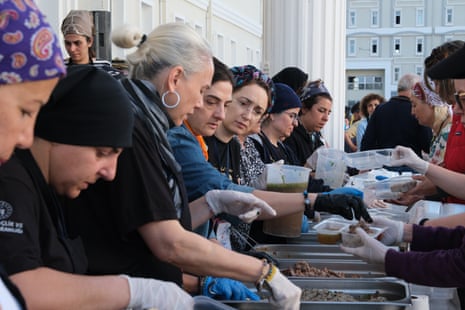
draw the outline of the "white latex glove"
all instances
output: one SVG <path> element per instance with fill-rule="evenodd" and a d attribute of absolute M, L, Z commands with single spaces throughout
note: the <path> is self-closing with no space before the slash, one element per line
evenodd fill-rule
<path fill-rule="evenodd" d="M 237 216 L 245 223 L 250 223 L 258 217 L 262 213 L 268 214 L 274 216 L 276 215 L 276 211 L 266 202 L 250 193 L 246 193 L 230 190 L 210 190 L 205 195 L 207 204 L 211 211 L 216 215 L 223 212 L 229 214 Z"/>
<path fill-rule="evenodd" d="M 407 147 L 401 146 L 397 146 L 393 152 L 391 161 L 389 165 L 392 166 L 400 166 L 405 165 L 415 170 L 421 174 L 425 174 L 428 168 L 429 164 L 428 162 L 423 160 L 417 156 L 413 150 Z"/>
<path fill-rule="evenodd" d="M 382 216 L 372 216 L 374 226 L 383 228 L 385 227 L 387 228 L 382 234 L 381 242 L 386 245 L 390 245 L 397 244 L 403 241 L 404 222 L 392 220 Z"/>
<path fill-rule="evenodd" d="M 382 200 L 378 199 L 374 199 L 368 204 L 368 208 L 373 208 L 377 209 L 382 208 L 380 209 L 386 208 L 389 206 Z"/>
<path fill-rule="evenodd" d="M 132 309 L 136 310 L 140 309 L 155 308 L 159 310 L 164 310 L 177 309 L 181 310 L 194 308 L 194 299 L 182 289 L 172 282 L 169 282 L 152 279 L 129 277 L 125 275 L 120 275 L 128 280 L 130 291 L 130 301 L 127 309 Z"/>
<path fill-rule="evenodd" d="M 295 285 L 286 277 L 282 274 L 276 266 L 272 265 L 273 270 L 271 280 L 265 282 L 270 286 L 272 294 L 271 303 L 280 309 L 287 310 L 291 310 L 300 309 L 301 289 Z"/>
<path fill-rule="evenodd" d="M 342 250 L 347 253 L 356 255 L 371 263 L 384 264 L 386 254 L 389 248 L 377 240 L 371 237 L 361 228 L 357 226 L 356 232 L 361 238 L 363 245 L 359 247 L 354 248 L 346 247 L 341 245 Z"/>

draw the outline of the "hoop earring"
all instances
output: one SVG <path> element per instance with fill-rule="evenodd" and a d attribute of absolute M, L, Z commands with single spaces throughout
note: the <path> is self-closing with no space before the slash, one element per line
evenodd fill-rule
<path fill-rule="evenodd" d="M 161 99 L 163 106 L 169 109 L 173 109 L 177 107 L 179 105 L 180 101 L 180 95 L 175 91 L 165 91 L 162 95 Z M 168 105 L 165 100 L 166 95 L 170 94 L 168 93 L 172 93 L 176 95 L 177 99 L 175 104 L 173 105 Z"/>

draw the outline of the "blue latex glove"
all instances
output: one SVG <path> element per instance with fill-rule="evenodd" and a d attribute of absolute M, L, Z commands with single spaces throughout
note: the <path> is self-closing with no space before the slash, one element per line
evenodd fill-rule
<path fill-rule="evenodd" d="M 325 192 L 331 195 L 334 194 L 339 194 L 350 195 L 359 197 L 363 199 L 363 192 L 355 188 L 349 187 L 340 187 L 329 192 Z"/>
<path fill-rule="evenodd" d="M 305 215 L 303 215 L 302 219 L 301 232 L 303 233 L 307 233 L 309 230 L 309 226 L 308 217 Z"/>
<path fill-rule="evenodd" d="M 204 284 L 202 287 L 202 295 L 217 299 L 226 300 L 260 300 L 260 297 L 247 288 L 244 284 L 238 281 L 226 278 L 217 278 L 209 276 L 205 278 Z"/>

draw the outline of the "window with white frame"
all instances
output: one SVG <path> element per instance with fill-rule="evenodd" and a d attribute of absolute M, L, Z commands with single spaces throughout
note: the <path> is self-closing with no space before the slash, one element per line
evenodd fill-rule
<path fill-rule="evenodd" d="M 417 8 L 416 11 L 416 26 L 424 26 L 425 21 L 424 20 L 424 8 Z"/>
<path fill-rule="evenodd" d="M 393 41 L 393 55 L 395 56 L 400 55 L 401 51 L 401 39 L 399 38 L 394 38 Z"/>
<path fill-rule="evenodd" d="M 234 66 L 237 62 L 237 45 L 236 41 L 232 40 L 231 39 L 230 43 L 231 62 Z"/>
<path fill-rule="evenodd" d="M 400 26 L 401 24 L 401 10 L 399 9 L 395 9 L 394 12 L 394 26 Z"/>
<path fill-rule="evenodd" d="M 452 25 L 453 23 L 453 8 L 447 7 L 445 10 L 445 24 L 448 25 Z"/>
<path fill-rule="evenodd" d="M 154 17 L 153 10 L 153 6 L 149 4 L 145 3 L 141 3 L 141 17 L 142 24 L 141 28 L 144 33 L 148 33 L 151 32 L 154 26 L 153 23 L 153 15 Z"/>
<path fill-rule="evenodd" d="M 349 10 L 348 25 L 350 27 L 355 27 L 356 25 L 356 11 L 354 10 Z"/>
<path fill-rule="evenodd" d="M 246 47 L 246 53 L 247 63 L 253 63 L 253 56 L 252 49 L 250 47 Z"/>
<path fill-rule="evenodd" d="M 217 34 L 217 55 L 220 59 L 224 59 L 224 36 L 221 34 Z"/>
<path fill-rule="evenodd" d="M 370 43 L 370 55 L 373 56 L 377 56 L 379 52 L 379 38 L 371 38 Z"/>
<path fill-rule="evenodd" d="M 393 82 L 396 83 L 399 81 L 401 73 L 400 68 L 399 66 L 395 66 L 394 68 L 393 66 Z"/>
<path fill-rule="evenodd" d="M 195 24 L 195 30 L 200 36 L 204 37 L 203 32 L 203 27 L 201 25 Z"/>
<path fill-rule="evenodd" d="M 347 87 L 348 90 L 357 90 L 359 89 L 358 84 L 358 77 L 356 76 L 348 76 Z"/>
<path fill-rule="evenodd" d="M 416 37 L 416 55 L 423 55 L 424 53 L 424 37 Z"/>
<path fill-rule="evenodd" d="M 180 16 L 174 16 L 174 22 L 178 22 L 185 23 L 185 18 Z"/>
<path fill-rule="evenodd" d="M 350 90 L 364 90 L 383 89 L 383 80 L 382 76 L 366 75 L 362 75 L 358 76 L 348 76 L 347 85 L 347 89 Z"/>
<path fill-rule="evenodd" d="M 418 76 L 423 76 L 423 66 L 421 65 L 415 65 L 415 74 L 420 75 Z"/>
<path fill-rule="evenodd" d="M 372 10 L 371 11 L 371 27 L 378 27 L 379 25 L 379 10 L 375 9 L 374 9 Z"/>
<path fill-rule="evenodd" d="M 348 42 L 348 52 L 347 50 L 348 56 L 355 56 L 356 54 L 356 40 L 354 39 L 349 39 Z"/>

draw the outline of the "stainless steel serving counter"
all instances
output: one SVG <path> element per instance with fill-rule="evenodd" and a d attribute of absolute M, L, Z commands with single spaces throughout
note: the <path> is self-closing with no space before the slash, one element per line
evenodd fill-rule
<path fill-rule="evenodd" d="M 388 300 L 379 302 L 367 301 L 346 302 L 322 301 L 301 301 L 301 309 L 324 310 L 356 310 L 360 309 L 365 310 L 383 310 L 406 309 L 411 305 L 410 295 L 408 285 L 403 281 L 392 278 L 378 278 L 376 279 L 291 279 L 292 282 L 303 289 L 327 289 L 331 291 L 335 291 L 350 295 L 359 300 L 366 300 L 367 297 L 375 294 L 386 298 Z M 255 309 L 253 310 L 273 309 L 270 303 L 265 300 L 260 301 L 225 301 L 226 304 L 235 308 L 244 310 Z"/>
<path fill-rule="evenodd" d="M 265 252 L 278 260 L 291 258 L 296 259 L 327 259 L 350 260 L 362 261 L 361 259 L 351 254 L 343 252 L 338 245 L 310 244 L 259 244 L 254 247 L 253 250 L 259 252 Z"/>
<path fill-rule="evenodd" d="M 279 259 L 279 268 L 281 271 L 285 271 L 290 268 L 291 268 L 297 263 L 302 262 L 306 262 L 310 265 L 317 268 L 322 269 L 326 268 L 332 271 L 344 273 L 345 278 L 378 278 L 386 276 L 383 266 L 378 264 L 370 264 L 363 261 L 341 260 L 313 259 L 314 260 L 291 259 Z M 289 278 L 316 278 L 314 277 L 293 277 L 289 276 Z"/>

